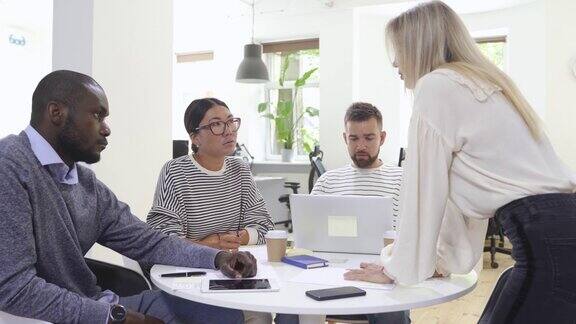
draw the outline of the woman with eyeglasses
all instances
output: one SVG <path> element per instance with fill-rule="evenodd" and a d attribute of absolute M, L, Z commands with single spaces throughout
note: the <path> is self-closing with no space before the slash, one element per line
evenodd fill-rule
<path fill-rule="evenodd" d="M 483 56 L 458 15 L 443 2 L 434 1 L 418 5 L 394 18 L 386 25 L 386 36 L 395 57 L 394 63 L 406 87 L 414 92 L 413 110 L 410 122 L 407 157 L 402 185 L 399 229 L 396 241 L 383 249 L 381 264 L 366 264 L 345 274 L 346 279 L 386 283 L 415 284 L 434 276 L 469 273 L 481 258 L 488 219 L 496 216 L 513 246 L 514 267 L 502 277 L 489 302 L 479 323 L 573 323 L 576 318 L 576 260 L 576 176 L 558 158 L 531 106 L 509 77 Z"/>
<path fill-rule="evenodd" d="M 225 103 L 215 98 L 205 98 L 192 101 L 185 112 L 184 125 L 191 138 L 192 154 L 174 159 L 166 163 L 160 174 L 153 204 L 146 221 L 153 227 L 169 235 L 175 235 L 193 242 L 224 250 L 237 250 L 240 245 L 265 244 L 264 236 L 267 231 L 273 228 L 273 224 L 262 197 L 255 184 L 248 166 L 241 160 L 230 156 L 235 150 L 237 133 L 241 124 L 240 118 L 234 117 Z"/>
<path fill-rule="evenodd" d="M 241 119 L 233 115 L 225 103 L 215 98 L 205 98 L 192 101 L 185 112 L 184 125 L 190 136 L 193 153 L 167 162 L 161 170 L 152 207 L 147 217 L 147 224 L 169 235 L 176 235 L 185 240 L 223 250 L 236 250 L 242 245 L 265 244 L 264 234 L 273 228 L 273 224 L 262 197 L 255 184 L 249 168 L 242 160 L 230 156 L 235 150 L 237 133 L 241 124 Z M 246 323 L 270 323 L 272 319 L 269 313 L 244 312 Z"/>

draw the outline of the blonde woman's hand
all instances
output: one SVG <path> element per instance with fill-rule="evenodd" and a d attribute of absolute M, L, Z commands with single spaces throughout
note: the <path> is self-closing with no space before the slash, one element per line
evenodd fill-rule
<path fill-rule="evenodd" d="M 395 282 L 383 272 L 383 267 L 379 265 L 372 263 L 362 263 L 360 269 L 349 269 L 344 275 L 344 279 L 348 280 L 363 281 L 384 284 L 389 284 Z"/>
<path fill-rule="evenodd" d="M 376 270 L 383 271 L 384 267 L 381 265 L 374 263 L 363 262 L 360 264 L 360 268 L 363 269 Z"/>

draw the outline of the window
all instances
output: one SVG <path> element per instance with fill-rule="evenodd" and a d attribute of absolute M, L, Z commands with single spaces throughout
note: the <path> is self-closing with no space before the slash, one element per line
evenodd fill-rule
<path fill-rule="evenodd" d="M 185 111 L 192 100 L 200 98 L 215 96 L 216 91 L 219 90 L 218 86 L 222 84 L 220 67 L 214 60 L 214 53 L 211 49 L 207 51 L 176 53 L 176 62 L 173 73 L 173 90 L 174 92 L 172 112 L 172 140 L 186 140 L 190 138 L 183 125 L 183 120 Z"/>
<path fill-rule="evenodd" d="M 297 158 L 306 159 L 308 154 L 319 141 L 319 105 L 320 101 L 319 84 L 319 66 L 320 56 L 318 39 L 263 44 L 263 50 L 271 81 L 265 87 L 265 99 L 268 104 L 266 110 L 259 109 L 262 115 L 267 115 L 266 150 L 266 159 L 278 159 L 282 149 L 292 147 Z"/>
<path fill-rule="evenodd" d="M 497 36 L 495 37 L 476 38 L 476 42 L 481 52 L 491 61 L 498 67 L 504 71 L 506 67 L 505 62 L 506 36 Z"/>

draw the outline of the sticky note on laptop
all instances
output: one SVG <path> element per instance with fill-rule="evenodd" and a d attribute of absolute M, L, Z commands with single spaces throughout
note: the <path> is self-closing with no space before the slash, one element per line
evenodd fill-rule
<path fill-rule="evenodd" d="M 357 237 L 358 235 L 357 231 L 358 225 L 358 218 L 354 216 L 328 216 L 328 236 L 335 237 Z"/>

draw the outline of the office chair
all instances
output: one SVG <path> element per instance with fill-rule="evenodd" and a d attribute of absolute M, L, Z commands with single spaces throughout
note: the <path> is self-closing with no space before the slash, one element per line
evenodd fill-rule
<path fill-rule="evenodd" d="M 101 287 L 104 290 L 110 290 L 112 291 L 121 297 L 125 297 L 135 295 L 141 293 L 142 291 L 152 289 L 147 279 L 138 272 L 128 268 L 88 258 L 85 258 L 86 263 L 91 270 L 97 277 L 97 285 Z"/>
<path fill-rule="evenodd" d="M 274 223 L 276 225 L 284 225 L 287 229 L 289 233 L 292 233 L 293 229 L 292 228 L 292 221 L 289 212 L 288 217 L 288 219 L 283 221 L 279 221 Z M 293 194 L 297 194 L 300 187 L 300 184 L 297 182 L 285 182 L 284 187 L 288 189 L 291 189 Z M 283 194 L 278 198 L 278 202 L 285 203 L 288 209 L 289 210 L 290 210 L 290 206 L 289 195 L 291 194 Z"/>
<path fill-rule="evenodd" d="M 491 258 L 491 268 L 495 269 L 499 266 L 497 262 L 495 262 L 495 254 L 500 253 L 508 255 L 511 255 L 512 250 L 504 247 L 504 236 L 503 231 L 500 224 L 495 217 L 489 218 L 489 222 L 486 235 L 486 239 L 490 239 L 490 245 L 484 247 L 484 252 L 490 252 Z M 495 236 L 499 236 L 500 241 L 496 247 L 496 240 Z"/>
<path fill-rule="evenodd" d="M 309 153 L 309 159 L 311 163 L 311 169 L 309 174 L 308 187 L 309 194 L 313 187 L 315 179 L 326 171 L 322 163 L 323 152 L 320 149 L 318 145 L 316 145 L 313 151 Z M 300 187 L 300 184 L 296 182 L 285 182 L 284 187 L 292 190 L 292 194 L 297 194 Z M 289 219 L 284 221 L 275 222 L 275 224 L 282 224 L 286 227 L 288 227 L 288 232 L 292 234 L 292 221 L 290 216 Z M 287 208 L 290 210 L 289 194 L 285 194 L 279 197 L 279 201 L 286 204 Z"/>
<path fill-rule="evenodd" d="M 402 147 L 401 147 L 399 152 L 398 167 L 402 167 L 402 163 L 406 158 L 406 149 Z"/>
<path fill-rule="evenodd" d="M 189 153 L 188 140 L 173 140 L 173 159 L 186 155 Z"/>
<path fill-rule="evenodd" d="M 138 272 L 128 268 L 88 258 L 84 258 L 90 270 L 97 276 L 97 285 L 104 290 L 111 290 L 121 297 L 131 296 L 141 293 L 142 291 L 151 289 L 149 282 Z M 48 322 L 16 316 L 4 312 L 0 312 L 0 324 L 50 324 Z"/>
<path fill-rule="evenodd" d="M 310 159 L 310 172 L 308 175 L 308 193 L 311 193 L 315 183 L 321 175 L 325 173 L 326 169 L 322 163 L 322 159 L 325 153 L 320 150 L 320 145 L 315 145 L 314 150 L 308 154 L 308 159 Z"/>

